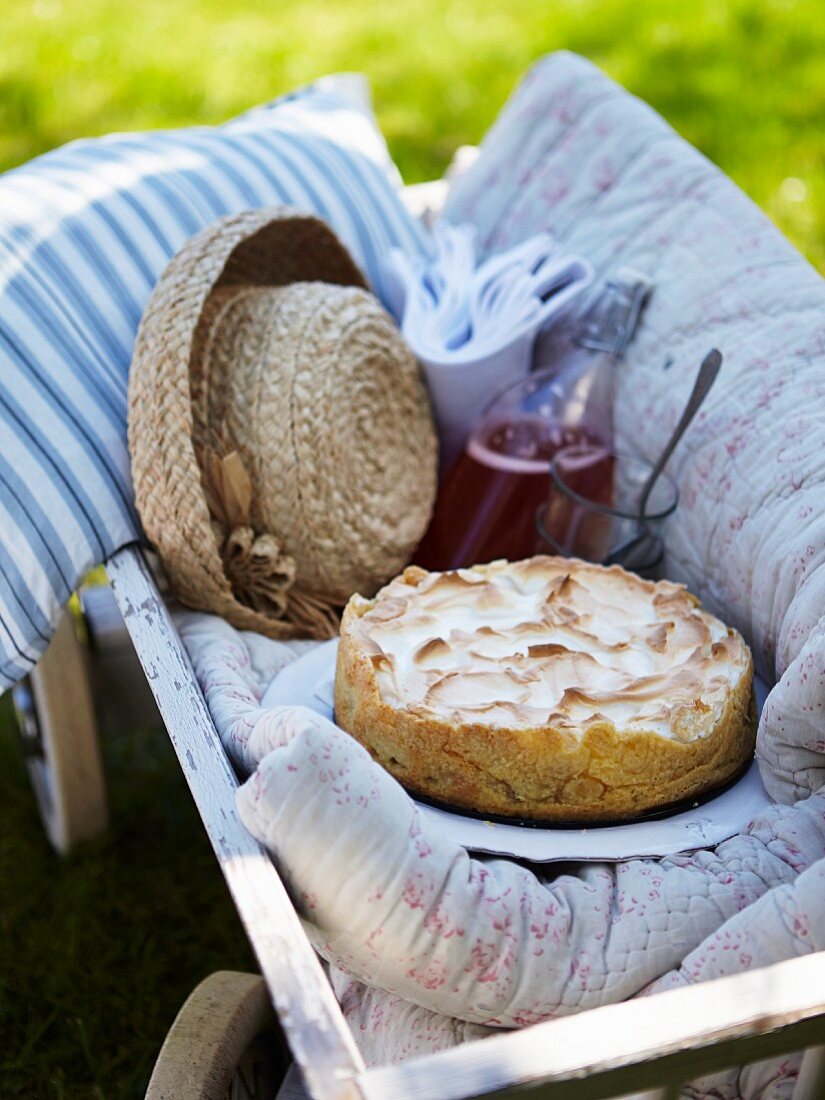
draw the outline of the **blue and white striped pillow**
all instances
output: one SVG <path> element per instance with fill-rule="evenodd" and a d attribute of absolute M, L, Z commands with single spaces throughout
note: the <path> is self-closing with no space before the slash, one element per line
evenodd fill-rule
<path fill-rule="evenodd" d="M 321 84 L 256 110 L 220 127 L 124 135 L 75 142 L 0 177 L 0 692 L 26 673 L 46 647 L 59 611 L 84 572 L 138 535 L 126 445 L 127 376 L 135 334 L 145 304 L 162 269 L 185 240 L 222 214 L 284 202 L 311 209 L 329 222 L 363 268 L 377 293 L 382 294 L 380 259 L 390 246 L 424 250 L 422 232 L 404 209 L 388 174 L 389 154 L 373 119 L 349 98 Z"/>

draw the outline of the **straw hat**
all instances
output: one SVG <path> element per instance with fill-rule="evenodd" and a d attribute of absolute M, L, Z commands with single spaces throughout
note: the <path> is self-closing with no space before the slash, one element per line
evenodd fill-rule
<path fill-rule="evenodd" d="M 436 488 L 436 440 L 426 391 L 414 358 L 342 244 L 320 219 L 289 208 L 277 208 L 224 217 L 191 239 L 164 271 L 141 321 L 130 374 L 128 428 L 136 502 L 147 537 L 157 548 L 177 597 L 186 605 L 220 614 L 236 626 L 280 638 L 304 635 L 323 637 L 337 633 L 338 610 L 355 590 L 369 596 L 405 565 L 427 524 Z"/>

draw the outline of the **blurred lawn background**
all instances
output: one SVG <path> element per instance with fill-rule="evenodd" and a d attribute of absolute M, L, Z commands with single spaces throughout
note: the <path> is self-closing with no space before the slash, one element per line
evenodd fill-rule
<path fill-rule="evenodd" d="M 0 14 L 0 170 L 75 137 L 124 129 L 217 122 L 328 71 L 363 69 L 371 78 L 380 123 L 408 182 L 440 175 L 458 144 L 479 141 L 521 73 L 541 54 L 562 47 L 584 53 L 661 113 L 687 138 L 730 174 L 816 264 L 825 267 L 825 145 L 821 133 L 825 108 L 825 5 L 819 0 L 443 0 L 395 0 L 382 4 L 359 0 L 232 0 L 147 0 L 133 4 L 95 0 L 4 0 Z"/>
<path fill-rule="evenodd" d="M 328 71 L 359 69 L 370 76 L 381 127 L 408 182 L 439 176 L 459 143 L 478 143 L 522 72 L 544 52 L 565 47 L 586 55 L 655 108 L 734 179 L 820 270 L 825 270 L 825 7 L 820 0 L 510 0 L 398 0 L 380 5 L 364 0 L 258 0 L 147 0 L 134 4 L 100 0 L 4 0 L 0 12 L 0 170 L 73 138 L 116 130 L 217 122 Z M 99 1098 L 142 1096 L 155 1053 L 181 1001 L 200 978 L 217 967 L 248 968 L 254 965 L 165 737 L 156 730 L 128 736 L 111 727 L 103 732 L 113 817 L 111 836 L 69 861 L 60 862 L 45 845 L 12 726 L 9 698 L 0 699 L 0 1096 Z"/>

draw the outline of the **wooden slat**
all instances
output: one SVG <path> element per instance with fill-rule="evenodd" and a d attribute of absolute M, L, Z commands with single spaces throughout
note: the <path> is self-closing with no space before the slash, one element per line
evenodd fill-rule
<path fill-rule="evenodd" d="M 355 1100 L 360 1094 L 353 1079 L 365 1068 L 335 998 L 284 887 L 266 852 L 243 827 L 234 807 L 237 780 L 223 750 L 176 630 L 139 550 L 129 546 L 110 558 L 106 568 L 119 606 L 216 855 L 260 965 L 294 1057 L 304 1075 L 309 1093 L 317 1100 Z"/>
<path fill-rule="evenodd" d="M 603 1008 L 464 1045 L 439 1054 L 369 1071 L 361 1080 L 366 1100 L 463 1100 L 470 1097 L 530 1097 L 536 1100 L 602 1100 L 670 1083 L 823 1043 L 825 1036 L 825 951 L 716 981 Z"/>
<path fill-rule="evenodd" d="M 119 605 L 221 867 L 251 941 L 309 1094 L 317 1100 L 454 1100 L 490 1096 L 528 1096 L 540 1100 L 602 1100 L 656 1088 L 647 1100 L 674 1095 L 674 1085 L 694 1076 L 825 1042 L 825 952 L 687 989 L 662 994 L 507 1033 L 399 1065 L 366 1071 L 322 970 L 268 855 L 244 829 L 235 812 L 234 796 L 237 785 L 174 626 L 139 552 L 129 547 L 113 557 L 107 567 Z M 808 1080 L 818 1083 L 822 1065 L 812 1057 L 808 1061 Z M 794 1100 L 820 1100 L 819 1093 L 803 1090 Z"/>

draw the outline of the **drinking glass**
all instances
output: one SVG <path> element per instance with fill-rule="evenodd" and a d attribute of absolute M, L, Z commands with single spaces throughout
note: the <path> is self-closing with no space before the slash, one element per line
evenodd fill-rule
<path fill-rule="evenodd" d="M 535 519 L 540 551 L 607 564 L 620 564 L 644 576 L 655 576 L 663 556 L 663 526 L 678 505 L 678 489 L 666 474 L 661 474 L 648 497 L 644 517 L 640 513 L 640 499 L 653 466 L 643 459 L 596 445 L 585 444 L 563 448 L 551 459 L 548 497 L 536 510 Z"/>

